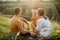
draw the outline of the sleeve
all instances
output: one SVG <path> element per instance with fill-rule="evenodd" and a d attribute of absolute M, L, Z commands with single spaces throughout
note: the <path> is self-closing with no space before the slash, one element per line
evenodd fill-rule
<path fill-rule="evenodd" d="M 40 20 L 37 21 L 37 26 L 36 30 L 39 31 L 41 30 L 42 24 Z"/>

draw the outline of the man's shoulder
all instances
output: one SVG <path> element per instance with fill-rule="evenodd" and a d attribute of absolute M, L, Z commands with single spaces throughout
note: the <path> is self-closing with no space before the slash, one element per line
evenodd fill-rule
<path fill-rule="evenodd" d="M 9 20 L 12 21 L 16 21 L 14 22 L 20 21 L 20 18 L 13 17 Z"/>

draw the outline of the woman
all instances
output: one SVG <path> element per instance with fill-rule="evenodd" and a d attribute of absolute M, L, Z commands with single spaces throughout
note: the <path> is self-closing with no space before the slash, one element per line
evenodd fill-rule
<path fill-rule="evenodd" d="M 45 15 L 45 10 L 43 8 L 39 8 L 38 10 L 39 20 L 38 18 L 37 23 L 36 30 L 38 31 L 38 35 L 39 33 L 42 37 L 47 38 L 48 36 L 53 30 L 52 26 L 49 20 Z"/>

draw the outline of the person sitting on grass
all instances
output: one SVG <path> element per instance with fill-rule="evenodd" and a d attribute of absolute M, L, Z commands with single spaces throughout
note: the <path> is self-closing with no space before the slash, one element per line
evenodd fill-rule
<path fill-rule="evenodd" d="M 53 29 L 51 24 L 47 16 L 45 16 L 45 10 L 43 8 L 39 8 L 37 11 L 39 16 L 39 20 L 38 18 L 37 23 L 35 30 L 36 30 L 36 34 L 40 35 L 44 38 L 47 38 L 49 34 L 53 32 Z"/>
<path fill-rule="evenodd" d="M 31 26 L 33 36 L 34 36 L 40 39 L 41 40 L 43 40 L 42 36 L 37 34 L 35 29 L 37 24 L 37 21 L 39 18 L 38 14 L 36 9 L 34 10 L 32 10 L 32 14 L 31 21 L 32 21 Z"/>
<path fill-rule="evenodd" d="M 21 8 L 16 8 L 15 10 L 15 14 L 14 15 L 11 19 L 9 24 L 10 32 L 13 34 L 18 35 L 23 34 L 21 35 L 26 34 L 25 37 L 27 34 L 28 32 L 29 34 L 29 30 L 25 30 L 24 28 L 24 24 L 25 22 L 28 26 L 29 28 L 29 25 L 26 19 L 25 19 L 21 17 L 22 12 Z"/>

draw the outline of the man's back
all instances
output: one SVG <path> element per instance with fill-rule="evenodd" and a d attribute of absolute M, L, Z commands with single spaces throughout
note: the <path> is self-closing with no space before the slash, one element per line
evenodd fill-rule
<path fill-rule="evenodd" d="M 19 33 L 17 32 L 20 31 L 19 29 L 20 25 L 17 24 L 22 24 L 20 20 L 21 19 L 15 16 L 11 18 L 13 19 L 10 20 L 10 25 L 9 23 L 10 27 L 10 31 L 15 34 Z M 19 23 L 19 21 L 20 21 L 20 22 Z M 17 25 L 18 25 L 18 26 L 17 27 Z"/>

